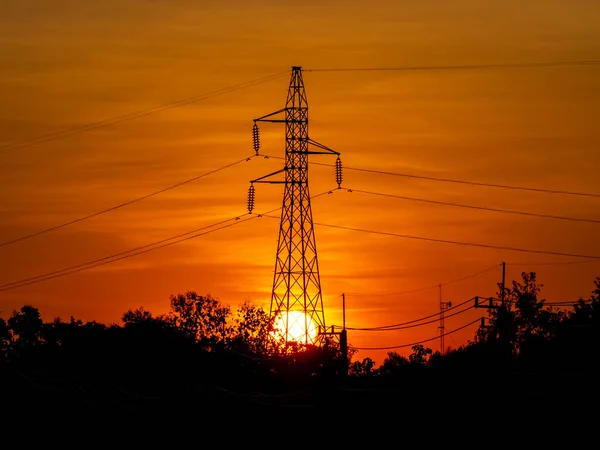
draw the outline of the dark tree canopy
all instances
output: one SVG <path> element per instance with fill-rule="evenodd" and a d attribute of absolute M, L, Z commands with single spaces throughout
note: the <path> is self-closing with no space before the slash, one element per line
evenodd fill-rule
<path fill-rule="evenodd" d="M 74 411 L 100 411 L 104 414 L 142 412 L 153 415 L 168 411 L 182 411 L 192 405 L 203 404 L 203 411 L 226 407 L 235 410 L 278 407 L 301 408 L 334 404 L 342 408 L 381 408 L 394 402 L 411 411 L 427 412 L 433 404 L 448 401 L 477 403 L 490 386 L 495 386 L 496 408 L 515 408 L 527 396 L 540 412 L 552 405 L 574 409 L 578 399 L 599 398 L 596 380 L 600 342 L 600 276 L 596 279 L 589 299 L 578 299 L 572 309 L 555 309 L 541 297 L 542 289 L 534 272 L 524 274 L 498 295 L 505 300 L 497 309 L 491 309 L 486 327 L 478 329 L 471 342 L 442 354 L 421 344 L 414 345 L 407 357 L 391 350 L 379 366 L 371 358 L 353 359 L 358 353 L 352 346 L 345 356 L 339 341 L 330 336 L 321 346 L 279 342 L 275 339 L 272 320 L 267 312 L 250 302 L 245 302 L 234 311 L 216 298 L 190 291 L 170 296 L 168 313 L 157 316 L 141 307 L 124 311 L 120 325 L 56 318 L 45 322 L 36 306 L 25 305 L 5 320 L 0 318 L 0 374 L 3 378 L 2 398 L 15 408 L 44 408 L 49 404 L 59 404 Z M 574 374 L 579 377 L 568 391 L 557 391 L 555 386 Z"/>

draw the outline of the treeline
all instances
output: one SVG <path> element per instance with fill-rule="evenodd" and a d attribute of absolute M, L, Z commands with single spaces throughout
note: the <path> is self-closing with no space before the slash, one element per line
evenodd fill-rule
<path fill-rule="evenodd" d="M 369 393 L 364 405 L 384 403 L 394 391 L 405 408 L 429 410 L 433 406 L 457 404 L 489 419 L 490 415 L 521 411 L 532 416 L 554 414 L 556 418 L 586 414 L 588 404 L 600 400 L 600 386 L 597 381 L 600 371 L 600 276 L 594 280 L 595 288 L 588 299 L 573 299 L 572 307 L 567 310 L 548 305 L 540 295 L 542 285 L 538 285 L 535 272 L 521 274 L 521 279 L 504 289 L 504 302 L 489 310 L 489 319 L 484 326 L 478 329 L 473 339 L 466 344 L 442 354 L 421 345 L 414 346 L 408 358 L 391 351 L 378 368 L 370 358 L 352 362 L 350 386 L 366 389 Z M 498 298 L 503 298 L 499 286 Z"/>
<path fill-rule="evenodd" d="M 44 323 L 38 309 L 30 305 L 23 306 L 6 320 L 0 318 L 0 398 L 17 408 L 47 410 L 58 407 L 80 411 L 148 413 L 186 408 L 197 404 L 212 408 L 270 406 L 298 401 L 305 402 L 338 379 L 343 368 L 339 345 L 328 340 L 324 346 L 302 346 L 292 343 L 284 345 L 273 338 L 273 321 L 263 309 L 246 302 L 235 311 L 214 297 L 190 292 L 171 296 L 169 313 L 157 317 L 143 308 L 126 311 L 122 316 L 122 324 L 85 323 L 72 317 L 67 322 L 58 318 Z"/>
<path fill-rule="evenodd" d="M 524 402 L 541 409 L 554 405 L 573 406 L 598 395 L 597 383 L 600 336 L 600 276 L 589 299 L 578 299 L 572 310 L 555 309 L 541 300 L 535 273 L 525 273 L 499 296 L 505 300 L 498 308 L 492 309 L 486 327 L 479 328 L 472 341 L 443 355 L 421 345 L 414 346 L 408 358 L 391 351 L 379 367 L 369 358 L 353 360 L 352 345 L 347 360 L 336 341 L 328 341 L 322 346 L 283 345 L 272 338 L 273 322 L 262 308 L 246 303 L 234 311 L 216 298 L 191 292 L 171 296 L 169 313 L 157 317 L 142 308 L 125 311 L 120 325 L 57 319 L 44 323 L 37 308 L 27 304 L 15 312 L 6 320 L 0 318 L 0 372 L 3 401 L 14 410 L 53 411 L 57 408 L 84 413 L 158 414 L 168 411 L 230 409 L 241 411 L 275 407 L 316 408 L 334 404 L 340 407 L 367 409 L 397 402 L 407 411 L 424 411 L 443 401 L 479 404 L 483 395 L 501 410 Z"/>

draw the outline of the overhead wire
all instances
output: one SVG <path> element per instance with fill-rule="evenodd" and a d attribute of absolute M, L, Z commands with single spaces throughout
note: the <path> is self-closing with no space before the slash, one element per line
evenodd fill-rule
<path fill-rule="evenodd" d="M 442 336 L 447 336 L 466 328 L 476 323 L 480 322 L 481 318 L 477 318 L 477 319 L 473 321 L 451 331 L 442 333 L 441 335 L 408 344 L 398 345 L 383 347 L 356 347 L 350 346 L 351 349 L 358 350 L 374 351 L 379 350 L 390 350 L 408 347 L 413 347 L 413 346 L 432 341 L 438 339 Z"/>
<path fill-rule="evenodd" d="M 509 251 L 530 253 L 572 257 L 591 259 L 600 259 L 600 255 L 588 255 L 572 253 L 549 251 L 515 247 L 487 244 L 462 241 L 441 239 L 389 232 L 340 225 L 330 224 L 322 222 L 314 222 L 315 225 L 331 228 L 385 236 L 441 243 L 456 245 L 468 246 L 500 250 L 505 250 Z M 277 217 L 264 215 L 266 217 L 277 219 Z"/>
<path fill-rule="evenodd" d="M 349 292 L 344 294 L 351 296 L 360 296 L 364 297 L 381 296 L 388 296 L 403 295 L 407 294 L 420 292 L 440 287 L 466 280 L 485 273 L 502 266 L 502 264 L 497 264 L 493 266 L 481 271 L 455 279 L 449 281 L 414 289 L 396 292 L 380 293 L 355 293 Z"/>
<path fill-rule="evenodd" d="M 564 190 L 527 187 L 523 186 L 500 184 L 454 179 L 410 174 L 394 172 L 346 166 L 343 168 L 350 170 L 380 174 L 394 176 L 432 181 L 470 185 L 475 186 L 497 188 L 521 191 L 528 191 L 540 193 L 591 197 L 600 198 L 600 194 L 596 193 L 580 192 Z M 315 163 L 318 164 L 325 164 L 323 163 Z"/>
<path fill-rule="evenodd" d="M 545 302 L 544 301 L 543 306 L 574 306 L 579 304 L 580 303 L 576 301 L 572 301 L 570 302 L 567 301 L 563 302 Z"/>
<path fill-rule="evenodd" d="M 592 263 L 596 263 L 600 262 L 599 260 L 595 259 L 589 259 L 585 260 L 570 261 L 562 262 L 507 262 L 506 265 L 509 266 L 547 266 L 564 265 L 583 264 Z"/>
<path fill-rule="evenodd" d="M 211 91 L 169 103 L 102 120 L 31 138 L 16 142 L 5 144 L 0 147 L 0 155 L 15 150 L 38 145 L 77 134 L 128 121 L 160 112 L 166 110 L 183 106 L 253 86 L 277 79 L 291 71 L 287 70 L 263 77 L 216 90 Z"/>
<path fill-rule="evenodd" d="M 61 224 L 57 225 L 7 241 L 0 243 L 0 247 L 3 247 L 48 233 L 102 215 L 150 198 L 193 182 L 226 169 L 230 168 L 243 162 L 249 161 L 257 155 L 252 155 L 247 157 L 226 165 L 209 171 L 202 174 L 177 183 L 167 187 L 122 203 L 72 220 Z"/>
<path fill-rule="evenodd" d="M 0 154 L 16 149 L 37 145 L 60 138 L 138 118 L 165 110 L 185 105 L 259 84 L 273 80 L 289 73 L 289 69 L 252 80 L 183 99 L 169 103 L 106 119 L 42 135 L 16 142 L 0 145 Z M 304 72 L 337 72 L 360 71 L 432 71 L 455 70 L 485 69 L 570 66 L 591 66 L 600 64 L 600 60 L 581 60 L 577 61 L 559 61 L 524 63 L 469 64 L 454 65 L 418 66 L 409 66 L 358 68 L 326 68 L 304 69 Z"/>
<path fill-rule="evenodd" d="M 569 61 L 551 61 L 529 62 L 511 62 L 499 63 L 481 64 L 429 65 L 420 66 L 416 65 L 369 67 L 341 68 L 314 68 L 304 69 L 305 72 L 347 72 L 370 71 L 440 71 L 495 69 L 524 68 L 562 67 L 565 66 L 591 66 L 600 65 L 600 60 L 573 60 Z"/>
<path fill-rule="evenodd" d="M 429 320 L 425 322 L 421 322 L 424 320 L 441 315 L 442 311 L 434 314 L 410 321 L 397 324 L 377 327 L 363 328 L 346 327 L 346 330 L 353 331 L 395 331 L 405 329 L 412 328 L 437 322 L 440 319 Z M 451 314 L 447 314 L 447 311 L 457 308 L 475 299 L 475 297 L 472 298 L 445 310 L 445 318 L 452 317 L 461 314 L 474 308 L 474 305 L 455 312 Z M 568 302 L 544 302 L 542 306 L 574 306 L 579 304 L 579 302 Z M 480 318 L 471 323 L 479 322 Z M 411 345 L 415 345 L 425 341 L 422 341 Z M 431 340 L 438 338 L 440 337 L 437 336 Z M 450 334 L 451 333 L 447 333 L 443 335 Z"/>
<path fill-rule="evenodd" d="M 412 347 L 412 346 L 439 339 L 441 336 L 437 336 L 409 344 L 398 345 L 385 347 L 350 347 L 355 350 L 389 350 L 406 347 Z M 473 321 L 449 332 L 442 333 L 442 336 L 446 336 L 452 334 L 478 322 L 480 323 L 481 317 Z M 573 306 L 579 303 L 576 302 L 549 302 L 544 304 L 544 306 L 548 305 L 553 306 Z M 369 331 L 380 331 L 376 328 L 368 329 L 355 329 L 347 327 L 346 329 L 356 331 L 360 330 Z M 464 312 L 473 308 L 469 307 L 461 311 L 445 316 L 447 318 Z M 432 323 L 438 320 L 434 320 L 426 323 Z M 409 326 L 404 328 L 410 328 Z M 397 329 L 403 329 L 402 327 Z M 467 301 L 473 300 L 471 299 Z"/>
<path fill-rule="evenodd" d="M 395 331 L 418 327 L 434 323 L 439 321 L 439 318 L 434 318 L 436 319 L 426 321 L 424 322 L 414 323 L 410 325 L 406 325 L 394 327 L 382 327 L 362 328 L 358 328 L 346 327 L 347 330 L 354 331 L 374 331 L 378 332 L 387 331 Z M 473 305 L 456 312 L 445 315 L 444 318 L 449 318 L 463 313 L 472 309 L 474 309 L 474 305 Z M 447 310 L 443 312 L 446 313 Z"/>
<path fill-rule="evenodd" d="M 600 224 L 600 220 L 568 216 L 561 216 L 546 214 L 495 208 L 482 206 L 462 204 L 458 203 L 420 198 L 399 195 L 352 188 L 345 188 L 349 192 L 355 192 L 370 195 L 398 199 L 419 202 L 429 203 L 439 205 L 464 208 L 502 213 L 528 216 L 542 218 L 591 223 Z"/>
<path fill-rule="evenodd" d="M 64 276 L 79 272 L 125 259 L 162 248 L 191 239 L 230 227 L 240 222 L 228 223 L 239 219 L 247 214 L 229 219 L 169 238 L 122 252 L 114 254 L 58 270 L 8 283 L 0 286 L 0 292 L 10 290 Z M 209 229 L 208 231 L 201 232 L 199 231 Z M 244 222 L 250 219 L 246 219 L 241 222 Z"/>
<path fill-rule="evenodd" d="M 6 291 L 23 287 L 29 285 L 68 275 L 115 262 L 163 248 L 205 235 L 228 228 L 241 223 L 261 217 L 265 214 L 269 214 L 282 209 L 278 207 L 261 214 L 253 214 L 247 213 L 199 228 L 168 238 L 157 241 L 125 251 L 82 263 L 62 269 L 0 285 L 0 292 Z M 330 193 L 331 191 L 326 191 L 310 197 L 314 199 Z M 246 216 L 252 216 L 242 220 L 240 219 Z"/>
<path fill-rule="evenodd" d="M 427 316 L 412 320 L 384 326 L 364 328 L 354 328 L 354 330 L 364 330 L 385 329 L 399 327 L 420 322 L 431 318 L 440 316 L 441 312 L 438 312 Z M 469 302 L 474 300 L 475 296 L 451 307 L 446 309 L 444 312 L 456 309 L 464 305 Z"/>
<path fill-rule="evenodd" d="M 417 179 L 439 182 L 454 183 L 476 186 L 514 190 L 521 191 L 528 191 L 540 193 L 562 195 L 581 196 L 585 197 L 600 198 L 600 193 L 582 192 L 557 189 L 550 189 L 534 187 L 529 187 L 517 185 L 499 184 L 447 178 L 411 174 L 358 167 L 348 166 L 344 165 L 344 170 L 349 170 L 393 176 Z M 324 163 L 313 161 L 309 161 L 310 165 L 330 167 L 335 167 L 335 164 Z M 285 160 L 285 158 L 271 155 L 261 154 L 262 157 Z"/>

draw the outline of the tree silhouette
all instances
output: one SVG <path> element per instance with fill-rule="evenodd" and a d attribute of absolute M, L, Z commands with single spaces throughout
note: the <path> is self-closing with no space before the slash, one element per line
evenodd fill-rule
<path fill-rule="evenodd" d="M 8 350 L 11 344 L 11 337 L 10 330 L 6 321 L 2 318 L 0 318 L 0 364 L 4 361 L 7 355 Z"/>
<path fill-rule="evenodd" d="M 218 343 L 222 346 L 229 332 L 227 320 L 231 313 L 230 308 L 222 304 L 219 300 L 214 298 L 209 295 L 201 296 L 192 291 L 188 291 L 183 294 L 174 295 L 170 297 L 170 308 L 169 317 L 175 326 L 188 336 L 194 339 L 207 349 L 213 349 Z"/>
<path fill-rule="evenodd" d="M 600 319 L 600 276 L 594 280 L 595 288 L 588 300 L 579 299 L 574 308 L 573 317 L 579 317 L 580 320 L 596 321 Z"/>
<path fill-rule="evenodd" d="M 147 311 L 142 307 L 134 310 L 130 309 L 122 315 L 122 322 L 126 325 L 137 324 L 152 320 L 153 319 L 151 311 Z"/>
<path fill-rule="evenodd" d="M 375 375 L 375 361 L 369 357 L 367 357 L 362 359 L 362 361 L 354 361 L 350 366 L 350 375 L 356 377 L 370 377 Z"/>
<path fill-rule="evenodd" d="M 13 311 L 12 315 L 7 322 L 8 327 L 13 337 L 14 343 L 12 348 L 18 355 L 23 356 L 32 351 L 43 342 L 43 321 L 40 313 L 38 309 L 30 305 L 23 305 L 19 311 Z"/>
<path fill-rule="evenodd" d="M 246 301 L 237 309 L 233 324 L 230 328 L 229 343 L 229 347 L 238 351 L 247 352 L 257 356 L 263 356 L 273 351 L 273 338 L 272 334 L 274 321 L 264 309 Z"/>
<path fill-rule="evenodd" d="M 410 363 L 410 362 L 406 357 L 402 356 L 396 352 L 388 352 L 386 357 L 378 370 L 381 375 L 388 376 L 396 376 L 400 375 L 403 371 Z"/>
<path fill-rule="evenodd" d="M 594 280 L 595 287 L 588 300 L 578 299 L 573 311 L 567 314 L 560 324 L 559 333 L 555 339 L 555 349 L 556 363 L 565 371 L 571 371 L 574 366 L 593 373 L 597 373 L 597 350 L 600 346 L 600 276 Z"/>
<path fill-rule="evenodd" d="M 530 350 L 552 339 L 556 332 L 558 325 L 564 317 L 564 313 L 560 311 L 555 311 L 550 308 L 545 308 L 545 300 L 538 298 L 542 286 L 537 283 L 536 272 L 522 272 L 520 281 L 513 280 L 511 288 L 505 288 L 503 293 L 499 291 L 498 296 L 504 300 L 496 309 L 492 309 L 490 313 L 490 323 L 488 327 L 480 328 L 477 333 L 477 339 L 482 342 L 487 342 L 494 347 L 499 358 L 504 358 L 507 362 L 519 358 L 523 359 L 530 354 Z"/>
<path fill-rule="evenodd" d="M 422 344 L 417 344 L 412 347 L 412 352 L 409 356 L 409 362 L 414 365 L 420 365 L 424 366 L 428 364 L 429 359 L 432 354 L 432 349 L 424 347 Z"/>

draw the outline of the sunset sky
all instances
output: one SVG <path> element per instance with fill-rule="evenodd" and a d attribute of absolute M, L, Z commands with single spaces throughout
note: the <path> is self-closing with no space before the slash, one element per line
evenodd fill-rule
<path fill-rule="evenodd" d="M 344 166 L 450 179 L 600 194 L 600 65 L 449 70 L 319 71 L 315 69 L 417 67 L 600 60 L 600 3 L 596 0 L 421 0 L 309 0 L 305 1 L 191 0 L 0 0 L 0 242 L 4 243 L 135 199 L 252 155 L 252 119 L 284 107 L 289 73 L 253 86 L 201 98 L 195 102 L 39 143 L 27 140 L 202 95 L 302 66 L 309 105 L 309 137 L 341 153 Z M 547 301 L 570 301 L 588 297 L 600 272 L 600 260 L 548 255 L 458 245 L 357 232 L 315 225 L 320 271 L 327 323 L 341 325 L 341 294 L 345 292 L 348 327 L 371 327 L 413 320 L 439 312 L 439 284 L 491 269 L 486 273 L 442 286 L 442 299 L 456 304 L 475 296 L 495 295 L 503 261 L 507 262 L 507 282 L 517 278 L 522 271 L 536 271 Z M 343 189 L 313 200 L 315 222 L 421 237 L 600 257 L 599 223 L 541 218 L 462 208 L 363 194 L 357 190 L 500 209 L 600 220 L 600 197 L 557 195 L 429 181 L 345 169 Z M 278 224 L 276 219 L 259 218 L 154 251 L 51 280 L 0 292 L 0 313 L 5 318 L 26 302 L 38 307 L 47 321 L 57 316 L 117 323 L 125 310 L 142 306 L 156 314 L 167 312 L 170 295 L 190 290 L 214 296 L 235 308 L 245 300 L 269 308 Z M 117 210 L 0 248 L 0 285 L 85 263 L 245 214 L 249 181 L 283 167 L 280 159 L 254 159 Z M 400 332 L 349 332 L 349 343 L 360 348 L 405 345 L 439 335 L 437 322 Z M 283 126 L 261 123 L 261 153 L 284 156 Z M 255 213 L 281 207 L 282 185 L 257 185 Z M 310 166 L 310 189 L 313 196 L 336 187 L 333 167 Z M 447 333 L 487 313 L 480 308 L 445 320 Z M 475 325 L 445 337 L 447 346 L 458 347 L 474 337 Z M 372 357 L 380 364 L 386 351 L 361 350 L 355 358 Z M 312 156 L 311 161 L 333 164 L 332 156 Z M 438 351 L 438 340 L 424 344 Z M 410 347 L 396 349 L 406 356 Z"/>

